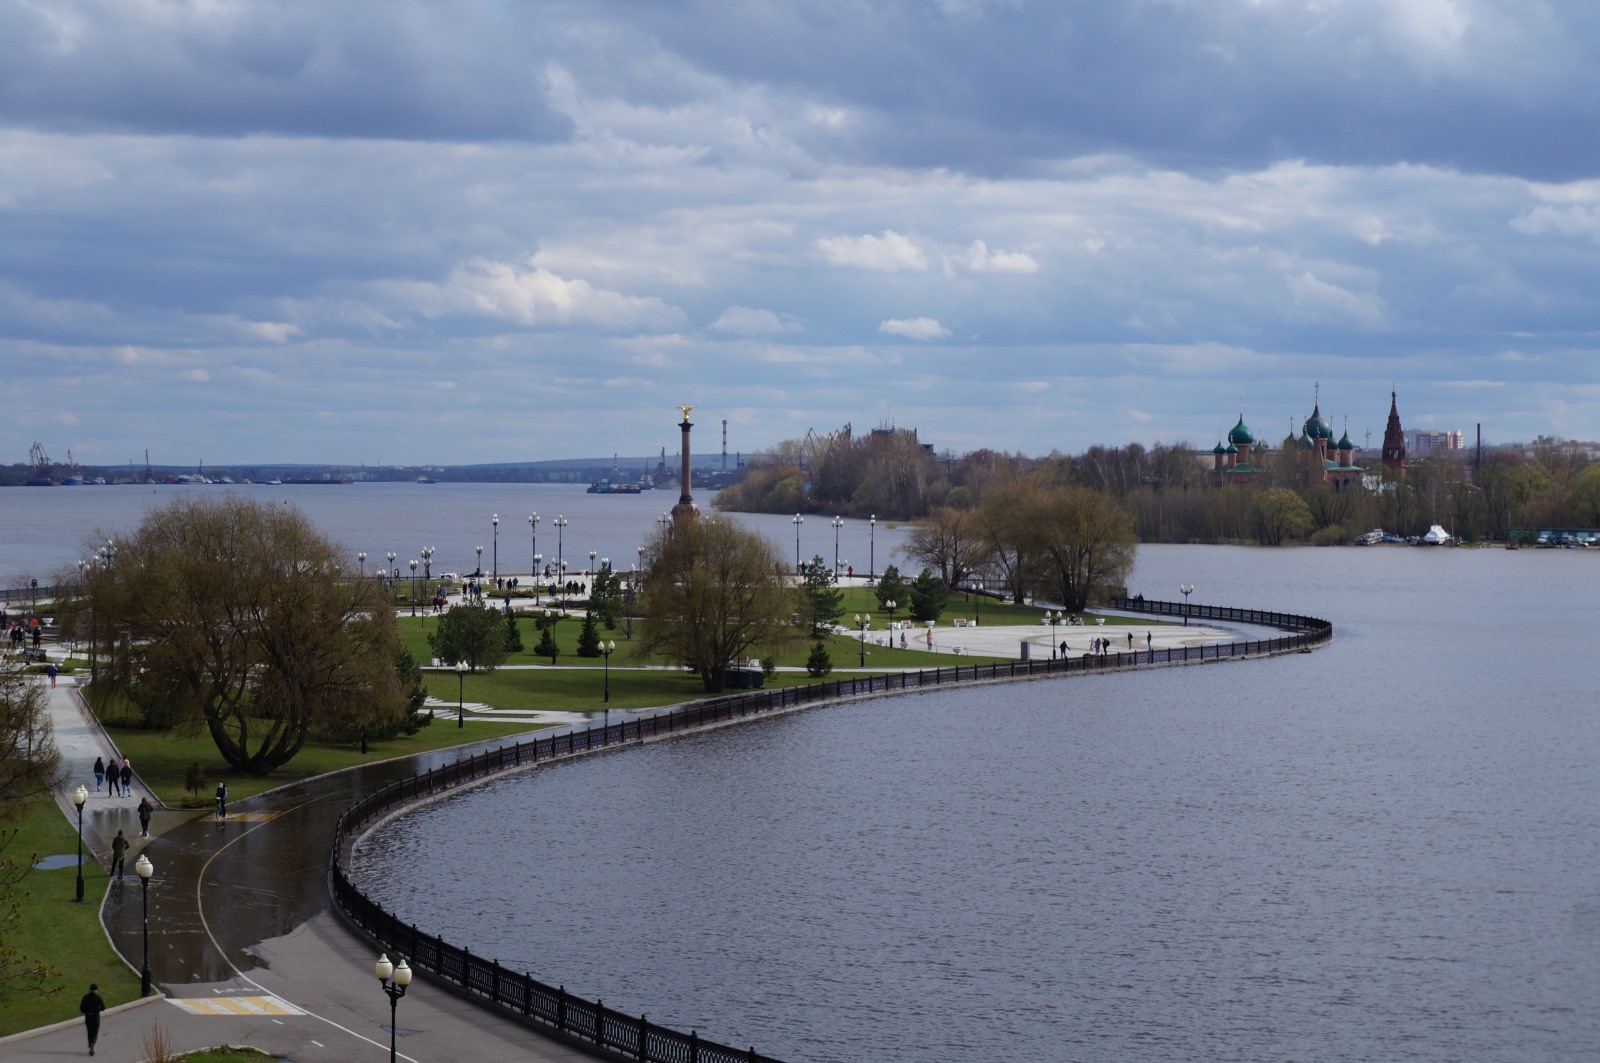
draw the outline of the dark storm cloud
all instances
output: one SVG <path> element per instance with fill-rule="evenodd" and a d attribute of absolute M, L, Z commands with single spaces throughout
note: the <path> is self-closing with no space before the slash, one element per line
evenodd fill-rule
<path fill-rule="evenodd" d="M 630 4 L 639 22 L 695 65 L 735 80 L 784 87 L 864 112 L 869 135 L 815 144 L 818 152 L 897 163 L 1004 172 L 1038 159 L 1111 151 L 1174 167 L 1254 167 L 1289 157 L 1336 165 L 1415 163 L 1553 179 L 1600 172 L 1600 139 L 1590 136 L 1600 115 L 1595 55 L 1600 8 L 1590 4 L 1497 4 L 1450 0 L 1195 3 L 1082 0 L 1048 3 L 817 0 L 728 5 L 701 0 L 689 4 Z"/>
<path fill-rule="evenodd" d="M 571 123 L 551 109 L 538 53 L 521 51 L 508 40 L 486 51 L 477 45 L 480 33 L 494 34 L 490 9 L 475 5 L 292 3 L 208 4 L 62 0 L 48 4 L 0 3 L 0 111 L 9 125 L 61 131 L 109 130 L 225 136 L 265 133 L 333 137 L 459 140 L 554 140 L 569 136 Z"/>

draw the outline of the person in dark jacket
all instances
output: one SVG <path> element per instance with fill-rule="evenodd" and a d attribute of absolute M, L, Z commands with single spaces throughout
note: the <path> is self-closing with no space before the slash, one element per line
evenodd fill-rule
<path fill-rule="evenodd" d="M 141 826 L 141 837 L 149 838 L 149 826 L 153 811 L 153 806 L 147 796 L 141 798 L 138 808 L 138 815 Z"/>
<path fill-rule="evenodd" d="M 128 758 L 124 756 L 120 771 L 120 777 L 121 795 L 125 797 L 131 796 L 132 790 L 132 781 L 133 775 L 130 763 Z"/>
<path fill-rule="evenodd" d="M 123 876 L 124 870 L 124 860 L 126 852 L 130 846 L 130 842 L 125 838 L 123 830 L 119 830 L 112 844 L 112 863 L 108 874 L 120 880 Z"/>
<path fill-rule="evenodd" d="M 106 1009 L 105 1002 L 98 992 L 98 984 L 92 983 L 80 1002 L 80 1011 L 84 1016 L 90 1056 L 94 1055 L 99 1033 L 101 1013 Z"/>
<path fill-rule="evenodd" d="M 94 776 L 96 781 L 96 791 L 100 790 L 105 780 L 106 769 L 103 757 L 97 757 L 93 769 Z"/>

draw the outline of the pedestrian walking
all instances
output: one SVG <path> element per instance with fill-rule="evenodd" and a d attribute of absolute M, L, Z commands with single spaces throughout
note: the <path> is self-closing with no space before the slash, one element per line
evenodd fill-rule
<path fill-rule="evenodd" d="M 1126 634 L 1128 651 L 1131 651 L 1133 647 L 1133 636 L 1131 630 Z"/>
<path fill-rule="evenodd" d="M 153 812 L 153 806 L 147 796 L 141 798 L 138 808 L 138 815 L 141 826 L 141 837 L 149 838 L 149 826 Z"/>
<path fill-rule="evenodd" d="M 227 786 L 225 782 L 219 782 L 216 789 L 216 814 L 219 819 L 226 817 Z"/>
<path fill-rule="evenodd" d="M 97 983 L 91 983 L 89 990 L 80 1000 L 80 1011 L 84 1016 L 90 1056 L 94 1056 L 99 1033 L 101 1013 L 106 1009 L 105 1002 L 98 992 Z"/>
<path fill-rule="evenodd" d="M 104 783 L 106 771 L 105 764 L 103 757 L 97 756 L 94 764 L 93 771 L 96 783 L 96 790 L 99 791 Z"/>
<path fill-rule="evenodd" d="M 120 772 L 120 778 L 121 796 L 126 797 L 131 796 L 132 788 L 132 777 L 133 775 L 129 759 L 125 756 L 122 761 Z"/>
<path fill-rule="evenodd" d="M 58 668 L 52 661 L 47 668 L 46 673 L 49 679 L 50 687 L 53 689 L 57 686 Z"/>
<path fill-rule="evenodd" d="M 114 877 L 119 880 L 123 878 L 125 854 L 131 844 L 125 837 L 123 831 L 119 829 L 112 843 L 112 862 L 108 877 Z"/>
<path fill-rule="evenodd" d="M 1147 630 L 1146 635 L 1147 651 L 1153 651 L 1153 645 L 1152 634 Z"/>

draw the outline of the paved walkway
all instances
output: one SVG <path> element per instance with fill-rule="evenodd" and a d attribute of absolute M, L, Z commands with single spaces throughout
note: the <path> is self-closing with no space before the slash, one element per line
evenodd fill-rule
<path fill-rule="evenodd" d="M 56 799 L 71 822 L 77 821 L 70 794 L 81 783 L 91 791 L 84 814 L 85 876 L 105 875 L 111 839 L 120 827 L 132 841 L 126 881 L 108 890 L 100 915 L 114 944 L 129 961 L 129 981 L 136 984 L 142 958 L 141 885 L 131 868 L 141 851 L 158 867 L 150 888 L 151 963 L 159 994 L 106 1013 L 96 1057 L 118 1063 L 143 1063 L 145 1038 L 158 1026 L 178 1052 L 226 1044 L 247 1045 L 294 1063 L 353 1063 L 388 1059 L 390 1006 L 372 971 L 376 953 L 327 910 L 323 884 L 332 817 L 353 802 L 352 792 L 380 785 L 366 776 L 409 775 L 418 768 L 410 759 L 324 778 L 231 805 L 229 818 L 220 822 L 208 811 L 157 809 L 150 840 L 139 839 L 136 806 L 148 789 L 135 778 L 135 796 L 126 799 L 95 791 L 92 769 L 95 756 L 111 757 L 115 747 L 86 711 L 70 678 L 62 676 L 47 702 L 66 777 Z M 418 977 L 398 1007 L 398 1058 L 419 1063 L 510 1059 L 575 1063 L 593 1058 L 527 1030 Z M 10 1063 L 86 1056 L 86 1040 L 81 1019 L 0 1039 L 0 1058 Z M 455 760 L 462 751 L 449 749 L 433 759 Z M 87 986 L 69 989 L 76 998 Z"/>

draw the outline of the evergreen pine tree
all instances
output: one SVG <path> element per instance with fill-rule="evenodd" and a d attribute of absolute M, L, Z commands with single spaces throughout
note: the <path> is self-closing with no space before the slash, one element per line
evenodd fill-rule
<path fill-rule="evenodd" d="M 813 645 L 807 660 L 806 668 L 809 675 L 820 678 L 832 671 L 833 667 L 830 655 L 823 641 L 817 641 Z"/>
<path fill-rule="evenodd" d="M 946 606 L 948 598 L 948 590 L 943 581 L 928 568 L 924 568 L 910 586 L 910 606 L 912 618 L 920 621 L 937 620 Z"/>
<path fill-rule="evenodd" d="M 518 653 L 524 651 L 524 646 L 518 624 L 518 618 L 515 614 L 508 611 L 505 615 L 506 632 L 505 637 L 505 647 L 508 653 Z"/>
<path fill-rule="evenodd" d="M 592 658 L 601 656 L 599 632 L 593 611 L 586 611 L 583 624 L 578 640 L 576 652 L 579 657 Z"/>
<path fill-rule="evenodd" d="M 535 654 L 541 657 L 549 657 L 551 664 L 555 664 L 558 656 L 561 651 L 553 636 L 554 620 L 545 619 L 538 624 L 541 634 L 540 638 L 534 649 Z"/>
<path fill-rule="evenodd" d="M 802 621 L 809 625 L 809 634 L 815 636 L 824 635 L 843 613 L 843 591 L 836 586 L 836 577 L 830 572 L 821 556 L 817 555 L 806 567 L 803 588 L 803 600 L 806 610 Z"/>
<path fill-rule="evenodd" d="M 879 580 L 875 593 L 881 608 L 887 608 L 886 603 L 891 600 L 897 602 L 897 609 L 907 609 L 910 603 L 910 589 L 896 566 L 888 565 Z"/>

